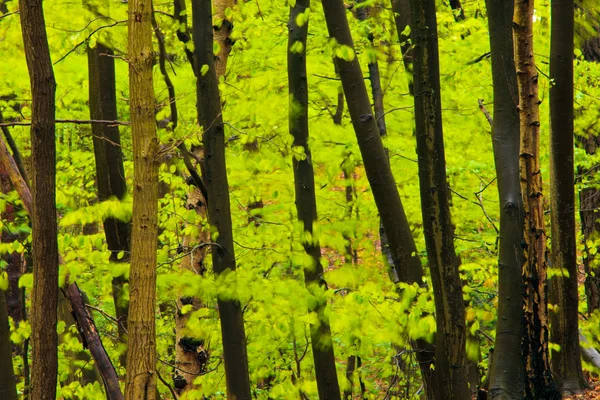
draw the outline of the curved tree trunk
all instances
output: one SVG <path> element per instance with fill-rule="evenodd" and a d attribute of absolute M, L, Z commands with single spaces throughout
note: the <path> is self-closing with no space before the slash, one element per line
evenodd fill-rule
<path fill-rule="evenodd" d="M 578 393 L 589 385 L 583 375 L 579 350 L 578 305 L 578 277 L 575 214 L 574 161 L 573 57 L 574 49 L 574 0 L 552 0 L 551 5 L 551 31 L 550 76 L 554 83 L 550 88 L 550 157 L 551 201 L 552 267 L 558 272 L 550 281 L 550 299 L 553 304 L 558 305 L 558 309 L 550 313 L 551 327 L 550 340 L 560 346 L 560 351 L 552 351 L 552 372 L 561 391 L 566 394 Z"/>
<path fill-rule="evenodd" d="M 25 53 L 31 83 L 32 107 L 31 141 L 32 151 L 32 208 L 30 213 L 32 222 L 32 249 L 34 282 L 32 294 L 31 320 L 32 326 L 31 341 L 33 349 L 31 380 L 31 395 L 33 399 L 55 398 L 58 362 L 57 357 L 57 340 L 58 264 L 57 222 L 55 197 L 56 189 L 55 177 L 56 173 L 55 118 L 55 90 L 56 86 L 45 28 L 42 0 L 20 0 L 19 6 Z"/>
<path fill-rule="evenodd" d="M 411 0 L 413 50 L 416 131 L 422 213 L 425 238 L 435 300 L 437 329 L 436 342 L 436 370 L 438 378 L 438 389 L 444 399 L 470 399 L 467 376 L 465 312 L 461 281 L 458 269 L 460 262 L 454 249 L 454 227 L 451 221 L 443 139 L 436 12 L 434 0 Z"/>
<path fill-rule="evenodd" d="M 348 107 L 364 163 L 365 169 L 388 240 L 392 261 L 393 275 L 397 276 L 397 282 L 417 283 L 422 284 L 423 270 L 405 212 L 394 180 L 373 113 L 358 60 L 353 52 L 351 56 L 344 59 L 338 56 L 335 60 L 338 66 Z M 329 33 L 340 45 L 347 46 L 354 51 L 354 47 L 346 16 L 343 0 L 329 0 L 322 3 Z M 429 351 L 430 345 L 424 340 L 417 340 L 415 344 L 416 355 L 422 371 L 425 391 L 429 399 L 437 399 L 437 395 L 435 374 L 432 370 L 433 354 Z"/>
<path fill-rule="evenodd" d="M 521 345 L 523 312 L 521 306 L 522 285 L 521 272 L 523 255 L 520 249 L 523 235 L 523 207 L 521 195 L 519 168 L 520 126 L 517 104 L 518 91 L 514 57 L 512 25 L 514 9 L 514 0 L 486 0 L 489 26 L 494 97 L 494 115 L 492 129 L 493 146 L 500 204 L 500 233 L 498 271 L 498 317 L 494 353 L 502 356 L 494 357 L 490 369 L 489 391 L 493 399 L 513 400 L 521 399 L 524 391 L 524 370 L 525 366 L 521 357 Z"/>
<path fill-rule="evenodd" d="M 235 272 L 236 267 L 234 251 L 228 180 L 225 155 L 224 130 L 217 76 L 213 51 L 212 8 L 211 0 L 192 0 L 194 50 L 196 63 L 197 89 L 197 107 L 199 124 L 204 128 L 203 142 L 204 148 L 204 180 L 208 194 L 208 217 L 211 227 L 217 232 L 216 243 L 211 247 L 214 273 L 218 276 Z M 245 333 L 242 310 L 238 299 L 217 298 L 220 316 L 227 390 L 227 397 L 239 400 L 247 400 L 251 399 Z"/>
<path fill-rule="evenodd" d="M 303 224 L 304 231 L 309 233 L 312 239 L 313 222 L 317 220 L 317 211 L 312 157 L 308 143 L 309 130 L 308 125 L 308 90 L 306 66 L 306 45 L 308 29 L 308 14 L 303 14 L 310 8 L 310 0 L 297 0 L 295 5 L 290 10 L 288 26 L 289 32 L 287 60 L 290 101 L 289 108 L 289 130 L 294 139 L 293 146 L 301 147 L 305 153 L 303 158 L 294 157 L 293 164 L 295 183 L 295 201 L 299 221 Z M 327 302 L 323 292 L 327 287 L 323 274 L 323 268 L 320 260 L 321 250 L 320 245 L 311 239 L 302 245 L 315 264 L 304 268 L 305 285 L 318 301 L 308 310 L 318 315 L 318 323 L 311 325 L 311 340 L 317 385 L 320 399 L 340 399 L 340 391 L 336 369 L 335 358 L 329 320 L 326 314 Z"/>
<path fill-rule="evenodd" d="M 151 8 L 151 0 L 129 0 L 128 45 L 131 127 L 132 131 L 134 169 L 131 261 L 127 364 L 125 395 L 128 400 L 154 400 L 156 395 L 156 343 L 155 320 L 156 296 L 156 257 L 158 229 L 158 157 L 159 143 L 156 135 L 155 106 L 152 71 L 153 62 Z"/>
<path fill-rule="evenodd" d="M 525 364 L 525 399 L 557 399 L 561 397 L 551 374 L 548 346 L 547 295 L 547 255 L 541 173 L 540 174 L 538 73 L 535 66 L 533 47 L 533 22 L 534 4 L 533 0 L 517 0 L 515 5 L 513 29 L 516 49 L 515 53 L 519 94 L 520 129 L 521 133 L 520 159 L 521 192 L 523 197 L 524 215 L 524 241 L 522 246 L 524 250 L 522 277 L 524 284 L 522 298 L 524 330 L 522 340 L 522 354 Z"/>

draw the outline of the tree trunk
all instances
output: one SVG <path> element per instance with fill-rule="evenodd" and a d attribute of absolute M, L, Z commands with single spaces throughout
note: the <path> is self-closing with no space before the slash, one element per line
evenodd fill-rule
<path fill-rule="evenodd" d="M 438 388 L 443 399 L 470 399 L 467 377 L 465 313 L 462 286 L 458 269 L 460 262 L 454 249 L 454 228 L 450 218 L 449 195 L 447 182 L 442 125 L 438 45 L 435 0 L 411 0 L 412 24 L 411 34 L 413 39 L 416 135 L 422 210 L 425 239 L 435 298 L 437 331 L 436 340 L 436 369 L 438 377 Z"/>
<path fill-rule="evenodd" d="M 402 55 L 403 62 L 407 76 L 408 85 L 410 94 L 414 95 L 413 87 L 414 85 L 413 81 L 412 50 L 412 46 L 410 42 L 410 34 L 405 33 L 406 28 L 411 26 L 411 17 L 410 0 L 392 0 L 392 8 L 393 12 Z"/>
<path fill-rule="evenodd" d="M 326 310 L 327 302 L 324 292 L 327 287 L 320 258 L 321 252 L 320 245 L 313 238 L 313 221 L 317 221 L 317 211 L 312 157 L 308 142 L 309 131 L 308 122 L 308 91 L 306 65 L 306 45 L 308 29 L 308 14 L 303 13 L 310 8 L 310 0 L 297 0 L 295 5 L 290 10 L 288 26 L 289 34 L 287 60 L 290 101 L 289 108 L 289 130 L 294 139 L 293 146 L 302 148 L 304 155 L 300 157 L 295 155 L 293 159 L 293 166 L 295 182 L 295 202 L 299 221 L 303 224 L 304 231 L 309 234 L 309 239 L 303 242 L 304 249 L 313 261 L 313 265 L 304 267 L 305 285 L 317 301 L 309 308 L 309 312 L 314 312 L 318 317 L 318 322 L 311 325 L 311 341 L 319 399 L 340 399 L 340 390 L 337 376 L 334 352 L 329 320 Z"/>
<path fill-rule="evenodd" d="M 356 57 L 343 2 L 339 0 L 327 0 L 323 5 L 329 35 L 336 39 L 338 45 L 351 49 L 352 53 L 344 59 L 336 55 L 336 58 L 348 107 L 364 163 L 366 172 L 389 242 L 389 246 L 393 262 L 393 273 L 397 278 L 397 282 L 415 283 L 422 284 L 423 271 L 407 218 L 402 205 L 371 107 L 361 69 Z M 432 369 L 433 355 L 430 351 L 431 346 L 421 338 L 414 345 L 422 373 L 424 385 L 428 398 L 435 400 L 437 395 L 435 373 Z"/>
<path fill-rule="evenodd" d="M 208 194 L 208 217 L 215 244 L 211 246 L 214 272 L 218 276 L 234 273 L 236 269 L 233 240 L 229 193 L 225 154 L 224 131 L 219 90 L 213 50 L 212 9 L 211 0 L 194 0 L 192 4 L 193 24 L 193 37 L 195 45 L 196 74 L 197 78 L 197 107 L 199 124 L 204 128 L 203 142 L 205 155 L 204 162 L 204 180 Z M 227 392 L 227 396 L 239 400 L 248 400 L 251 398 L 245 332 L 241 305 L 237 299 L 219 297 L 217 301 L 220 313 Z"/>
<path fill-rule="evenodd" d="M 551 374 L 548 347 L 547 290 L 547 255 L 542 186 L 540 169 L 539 138 L 539 117 L 538 74 L 535 66 L 533 46 L 533 22 L 534 4 L 533 0 L 520 0 L 515 2 L 514 21 L 513 25 L 515 42 L 515 53 L 518 85 L 521 140 L 520 149 L 520 166 L 521 188 L 524 210 L 524 240 L 522 245 L 524 252 L 522 272 L 523 286 L 522 302 L 524 315 L 523 321 L 522 356 L 525 363 L 525 399 L 557 399 L 561 397 Z"/>
<path fill-rule="evenodd" d="M 31 399 L 49 399 L 55 397 L 57 378 L 57 340 L 58 262 L 57 225 L 55 196 L 56 188 L 55 178 L 56 174 L 55 117 L 55 90 L 56 86 L 45 28 L 42 0 L 21 0 L 19 6 L 25 53 L 31 83 L 32 109 L 31 136 L 32 156 L 32 208 L 30 213 L 32 222 L 32 249 L 34 282 L 32 294 L 31 321 L 32 325 L 31 340 L 33 350 L 31 378 Z"/>
<path fill-rule="evenodd" d="M 154 400 L 156 395 L 156 343 L 155 320 L 156 296 L 156 258 L 158 227 L 158 186 L 159 144 L 156 134 L 155 109 L 152 70 L 154 56 L 152 46 L 151 0 L 129 0 L 128 45 L 131 126 L 132 132 L 134 171 L 130 289 L 130 298 L 128 322 L 128 339 L 127 368 L 125 396 L 131 400 Z"/>
<path fill-rule="evenodd" d="M 221 76 L 225 76 L 228 57 L 231 51 L 232 43 L 230 36 L 233 29 L 233 23 L 232 19 L 226 16 L 226 12 L 227 8 L 232 9 L 234 5 L 234 0 L 214 0 L 214 16 L 217 23 L 213 25 L 214 33 L 214 40 L 219 46 L 219 52 L 216 54 L 215 65 L 217 77 L 218 80 Z"/>
<path fill-rule="evenodd" d="M 12 356 L 12 349 L 10 337 L 10 331 L 9 327 L 7 307 L 4 290 L 0 290 L 0 397 L 4 400 L 17 400 L 17 395 L 15 378 L 13 369 Z"/>
<path fill-rule="evenodd" d="M 465 15 L 460 0 L 450 0 L 449 3 L 454 15 L 455 21 L 460 21 L 465 19 Z"/>
<path fill-rule="evenodd" d="M 514 57 L 512 25 L 514 10 L 514 0 L 486 0 L 489 26 L 494 100 L 494 115 L 492 127 L 492 137 L 500 205 L 500 232 L 498 270 L 498 316 L 496 330 L 495 353 L 503 356 L 494 357 L 490 367 L 489 393 L 493 399 L 521 399 L 524 391 L 524 370 L 525 366 L 521 357 L 521 344 L 523 311 L 521 307 L 522 285 L 521 271 L 523 256 L 520 250 L 523 236 L 523 208 L 520 184 L 519 163 L 520 132 L 517 95 L 518 91 Z"/>
<path fill-rule="evenodd" d="M 552 0 L 551 5 L 551 30 L 550 77 L 554 83 L 550 88 L 550 158 L 551 202 L 552 268 L 556 271 L 556 275 L 550 279 L 550 301 L 559 308 L 550 313 L 551 328 L 550 340 L 560 346 L 560 351 L 552 351 L 552 372 L 562 393 L 569 394 L 579 392 L 588 386 L 583 374 L 579 349 L 578 306 L 578 276 L 575 215 L 574 166 L 573 58 L 574 48 L 574 0 Z"/>
<path fill-rule="evenodd" d="M 91 124 L 96 168 L 96 177 L 99 201 L 104 201 L 114 197 L 122 201 L 127 192 L 119 130 L 118 125 L 99 124 Z M 96 47 L 87 49 L 88 60 L 90 119 L 95 120 L 118 120 L 117 109 L 115 79 L 115 65 L 112 50 L 98 42 Z M 107 218 L 103 223 L 106 240 L 108 247 L 111 252 L 110 262 L 128 262 L 130 258 L 130 244 L 131 224 L 114 218 Z M 124 297 L 124 286 L 128 281 L 122 276 L 112 278 L 113 297 L 118 325 L 119 338 L 126 344 L 126 336 L 128 313 L 128 305 Z M 120 356 L 121 364 L 125 367 L 126 353 Z M 123 256 L 119 259 L 119 252 L 124 252 Z"/>

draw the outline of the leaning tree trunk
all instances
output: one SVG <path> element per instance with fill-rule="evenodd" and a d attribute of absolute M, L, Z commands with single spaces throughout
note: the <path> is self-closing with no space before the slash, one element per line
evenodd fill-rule
<path fill-rule="evenodd" d="M 562 393 L 570 394 L 578 392 L 588 387 L 587 382 L 583 375 L 579 348 L 578 307 L 578 275 L 575 216 L 574 159 L 573 59 L 574 45 L 574 0 L 551 0 L 551 31 L 550 74 L 553 84 L 550 88 L 550 156 L 551 202 L 552 266 L 556 271 L 555 277 L 551 278 L 550 299 L 559 308 L 550 314 L 551 328 L 551 341 L 561 346 L 559 351 L 552 351 L 552 370 L 557 383 Z"/>
<path fill-rule="evenodd" d="M 55 194 L 56 190 L 55 178 L 56 174 L 55 117 L 55 90 L 56 86 L 45 28 L 42 0 L 21 0 L 19 6 L 25 53 L 31 83 L 32 109 L 31 127 L 32 191 L 33 201 L 30 215 L 32 222 L 32 250 L 34 283 L 32 293 L 31 320 L 32 325 L 31 340 L 33 351 L 31 377 L 31 395 L 33 399 L 54 398 L 56 390 L 58 361 L 57 345 L 58 261 L 57 224 Z"/>
<path fill-rule="evenodd" d="M 152 71 L 154 57 L 152 45 L 151 0 L 129 0 L 128 45 L 130 100 L 130 108 L 132 131 L 134 169 L 132 232 L 130 287 L 130 299 L 128 321 L 128 336 L 127 369 L 125 392 L 126 398 L 132 400 L 154 400 L 156 395 L 156 343 L 155 320 L 156 294 L 156 258 L 158 227 L 158 187 L 159 143 L 156 135 L 155 106 Z"/>
<path fill-rule="evenodd" d="M 463 8 L 460 0 L 450 0 L 449 3 L 451 8 L 454 15 L 455 21 L 460 21 L 465 19 L 465 16 Z"/>
<path fill-rule="evenodd" d="M 309 307 L 309 312 L 314 313 L 319 317 L 317 323 L 311 325 L 311 340 L 319 399 L 340 399 L 340 390 L 337 376 L 335 358 L 329 320 L 326 313 L 327 301 L 323 293 L 327 286 L 324 277 L 323 267 L 320 260 L 321 250 L 320 245 L 312 239 L 313 229 L 313 222 L 317 220 L 317 211 L 312 157 L 308 143 L 309 130 L 308 123 L 308 90 L 306 64 L 306 45 L 308 29 L 308 13 L 304 13 L 310 8 L 310 0 L 297 0 L 294 6 L 290 8 L 288 27 L 289 31 L 287 61 L 288 65 L 289 101 L 289 130 L 294 139 L 293 145 L 303 148 L 304 156 L 300 157 L 294 156 L 293 167 L 295 182 L 295 201 L 299 221 L 303 224 L 304 231 L 309 233 L 309 240 L 302 243 L 306 252 L 313 261 L 313 265 L 304 268 L 305 285 L 317 301 Z"/>
<path fill-rule="evenodd" d="M 451 223 L 448 187 L 447 183 L 442 125 L 438 45 L 435 0 L 411 0 L 412 19 L 411 32 L 414 45 L 414 82 L 416 131 L 421 201 L 425 239 L 435 298 L 437 331 L 436 340 L 436 370 L 438 377 L 438 389 L 443 399 L 470 399 L 467 376 L 465 313 L 462 286 L 458 269 L 460 262 L 454 249 L 454 227 Z"/>
<path fill-rule="evenodd" d="M 119 129 L 117 125 L 100 124 L 92 124 L 93 145 L 94 149 L 96 170 L 96 177 L 99 201 L 104 201 L 113 197 L 122 200 L 127 194 L 122 152 Z M 94 48 L 88 48 L 89 97 L 90 119 L 95 120 L 118 120 L 115 80 L 115 64 L 112 49 L 98 42 Z M 116 263 L 127 263 L 130 258 L 130 241 L 131 227 L 130 223 L 111 217 L 102 221 L 107 244 L 111 254 L 109 260 Z M 118 327 L 119 338 L 126 344 L 126 337 L 128 313 L 128 305 L 124 295 L 124 285 L 127 281 L 122 275 L 112 278 L 112 289 Z M 126 354 L 122 354 L 120 363 L 125 366 Z M 124 255 L 119 257 L 121 251 Z"/>
<path fill-rule="evenodd" d="M 522 272 L 523 285 L 522 303 L 524 316 L 523 318 L 522 357 L 525 363 L 525 399 L 557 399 L 561 397 L 551 374 L 548 346 L 547 295 L 547 254 L 539 147 L 540 134 L 538 86 L 538 74 L 535 65 L 533 47 L 533 22 L 534 4 L 533 0 L 519 0 L 515 2 L 514 20 L 515 56 L 519 94 L 520 129 L 521 133 L 520 162 L 521 189 L 524 211 L 524 238 L 522 246 L 524 250 Z"/>
<path fill-rule="evenodd" d="M 396 277 L 397 282 L 416 283 L 423 284 L 423 271 L 408 221 L 404 211 L 372 110 L 360 66 L 354 52 L 354 47 L 342 0 L 329 0 L 322 3 L 329 33 L 337 42 L 339 46 L 344 46 L 351 50 L 346 58 L 336 58 L 348 107 L 364 163 L 366 173 L 388 238 L 390 251 L 393 262 L 393 273 Z M 427 351 L 428 343 L 422 339 L 415 342 L 416 354 L 422 373 L 425 391 L 429 399 L 437 399 L 436 380 L 432 371 L 433 359 L 431 352 Z"/>
<path fill-rule="evenodd" d="M 208 195 L 208 219 L 211 226 L 211 232 L 215 230 L 216 243 L 211 247 L 214 273 L 218 276 L 224 276 L 230 273 L 235 273 L 236 266 L 235 262 L 228 182 L 225 156 L 224 127 L 221 110 L 221 103 L 213 50 L 212 9 L 211 0 L 193 0 L 192 6 L 197 84 L 197 107 L 199 124 L 204 128 L 203 142 L 204 148 L 204 179 Z M 228 397 L 240 400 L 249 400 L 251 396 L 243 314 L 239 300 L 219 297 L 217 301 L 220 315 L 227 391 Z"/>
<path fill-rule="evenodd" d="M 523 208 L 520 185 L 519 166 L 520 131 L 517 101 L 518 91 L 515 65 L 512 26 L 514 10 L 514 0 L 486 0 L 489 27 L 494 98 L 494 115 L 492 127 L 492 136 L 500 205 L 500 232 L 498 270 L 498 313 L 494 353 L 502 356 L 493 357 L 490 373 L 489 393 L 493 399 L 511 400 L 521 399 L 524 389 L 524 365 L 521 355 L 522 320 L 523 316 L 521 305 L 522 286 L 521 271 L 523 256 L 520 250 L 523 236 Z"/>

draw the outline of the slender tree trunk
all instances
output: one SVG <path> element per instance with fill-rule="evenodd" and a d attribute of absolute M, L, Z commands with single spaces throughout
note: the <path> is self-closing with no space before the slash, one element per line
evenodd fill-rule
<path fill-rule="evenodd" d="M 424 232 L 435 298 L 437 330 L 436 341 L 436 367 L 439 389 L 442 399 L 470 399 L 467 376 L 465 314 L 461 280 L 458 269 L 460 262 L 454 249 L 454 227 L 451 221 L 443 139 L 436 12 L 434 0 L 411 0 L 412 19 L 411 30 L 414 45 L 415 109 L 417 148 Z"/>
<path fill-rule="evenodd" d="M 236 268 L 233 241 L 229 193 L 225 154 L 224 131 L 219 90 L 213 50 L 212 9 L 211 0 L 193 0 L 192 7 L 197 83 L 197 106 L 199 123 L 204 129 L 203 141 L 205 154 L 204 163 L 204 178 L 208 194 L 208 217 L 211 229 L 215 231 L 216 243 L 211 247 L 214 273 L 218 276 L 234 273 Z M 248 400 L 251 398 L 245 332 L 241 306 L 238 300 L 219 297 L 217 301 L 220 315 L 227 391 L 228 397 L 238 400 Z"/>
<path fill-rule="evenodd" d="M 364 163 L 366 172 L 389 242 L 390 251 L 393 262 L 392 268 L 398 282 L 415 283 L 422 284 L 423 271 L 408 221 L 406 217 L 375 120 L 358 60 L 352 51 L 350 58 L 343 59 L 337 56 L 335 60 L 338 66 L 348 107 Z M 355 51 L 342 0 L 327 0 L 323 5 L 327 25 L 330 36 L 336 39 L 339 45 L 346 46 Z M 435 374 L 432 370 L 433 356 L 428 343 L 422 339 L 415 342 L 416 355 L 421 369 L 425 390 L 429 399 L 437 399 L 437 395 Z"/>
<path fill-rule="evenodd" d="M 99 201 L 104 201 L 114 197 L 122 201 L 127 192 L 119 130 L 118 125 L 99 124 L 91 124 L 96 168 L 96 177 Z M 115 66 L 112 49 L 98 42 L 96 47 L 87 49 L 88 60 L 90 117 L 93 120 L 118 120 L 115 81 Z M 114 218 L 107 218 L 103 223 L 106 240 L 108 247 L 111 252 L 110 262 L 128 262 L 130 258 L 130 242 L 131 224 Z M 126 343 L 126 336 L 128 313 L 128 305 L 124 297 L 124 286 L 128 281 L 122 276 L 112 278 L 113 297 L 118 325 L 118 333 L 121 340 Z M 125 366 L 126 354 L 120 356 L 122 366 Z M 119 258 L 119 252 L 124 252 L 123 256 Z"/>
<path fill-rule="evenodd" d="M 8 321 L 8 315 L 5 297 L 5 291 L 0 290 L 0 397 L 4 400 L 17 400 L 17 395 L 15 378 L 13 369 L 12 356 L 12 349 L 10 337 L 10 331 Z"/>
<path fill-rule="evenodd" d="M 463 8 L 460 0 L 449 0 L 450 6 L 453 11 L 454 15 L 454 17 L 457 22 L 465 19 L 465 16 Z"/>
<path fill-rule="evenodd" d="M 19 6 L 25 53 L 31 83 L 32 109 L 31 141 L 32 151 L 32 208 L 30 213 L 32 221 L 32 249 L 34 282 L 32 294 L 31 320 L 32 324 L 31 342 L 33 349 L 31 380 L 31 399 L 50 399 L 55 397 L 57 378 L 57 343 L 58 256 L 56 207 L 55 198 L 56 187 L 55 180 L 56 173 L 55 120 L 55 81 L 45 28 L 42 0 L 21 0 Z"/>
<path fill-rule="evenodd" d="M 130 299 L 128 321 L 128 339 L 127 368 L 125 396 L 130 400 L 154 400 L 156 395 L 156 343 L 155 320 L 156 296 L 156 253 L 158 229 L 158 187 L 159 143 L 156 135 L 155 106 L 152 72 L 153 61 L 151 12 L 152 8 L 150 0 L 129 0 L 128 44 L 130 103 L 132 130 L 134 168 L 132 233 L 130 287 Z"/>
<path fill-rule="evenodd" d="M 533 46 L 533 22 L 534 4 L 533 0 L 517 0 L 515 4 L 514 19 L 515 56 L 519 94 L 520 132 L 521 130 L 520 163 L 521 189 L 524 208 L 524 241 L 522 245 L 524 252 L 522 275 L 524 285 L 522 299 L 524 316 L 523 320 L 524 328 L 522 340 L 522 354 L 525 364 L 525 399 L 557 399 L 561 397 L 551 374 L 548 347 L 547 290 L 547 255 L 541 174 L 539 156 L 539 118 L 538 73 L 535 66 Z"/>
<path fill-rule="evenodd" d="M 312 238 L 313 222 L 317 220 L 317 213 L 312 155 L 308 143 L 309 130 L 308 123 L 308 91 L 306 65 L 306 45 L 308 29 L 308 14 L 304 13 L 310 8 L 310 0 L 297 0 L 294 6 L 290 8 L 288 27 L 289 31 L 288 50 L 288 78 L 290 98 L 289 111 L 289 130 L 294 139 L 293 145 L 303 149 L 305 155 L 301 158 L 294 156 L 293 163 L 295 182 L 295 200 L 298 218 L 311 239 L 303 243 L 304 249 L 313 261 L 313 265 L 304 268 L 305 285 L 318 301 L 308 309 L 318 315 L 318 322 L 311 325 L 311 340 L 317 384 L 320 399 L 340 399 L 340 391 L 337 375 L 329 319 L 326 314 L 327 302 L 323 293 L 327 286 L 324 277 L 323 267 L 320 260 L 321 248 Z"/>
<path fill-rule="evenodd" d="M 392 8 L 394 15 L 395 23 L 399 40 L 402 56 L 403 63 L 407 74 L 407 79 L 410 93 L 414 96 L 413 85 L 413 70 L 412 61 L 413 57 L 412 52 L 412 46 L 410 40 L 410 34 L 404 33 L 406 32 L 406 28 L 411 26 L 411 17 L 410 0 L 392 0 Z"/>
<path fill-rule="evenodd" d="M 521 193 L 519 167 L 520 130 L 518 108 L 518 91 L 514 57 L 512 25 L 514 10 L 514 0 L 486 0 L 490 39 L 493 85 L 494 93 L 494 115 L 492 127 L 492 137 L 500 205 L 500 231 L 498 273 L 498 319 L 496 328 L 495 353 L 503 356 L 494 357 L 490 367 L 489 391 L 493 399 L 521 399 L 524 391 L 524 370 L 525 366 L 521 357 L 521 345 L 523 312 L 521 307 L 522 285 L 521 269 L 523 261 L 521 246 L 523 234 L 523 207 Z"/>
<path fill-rule="evenodd" d="M 551 327 L 550 340 L 560 346 L 560 351 L 552 351 L 552 370 L 557 383 L 562 393 L 569 394 L 579 392 L 588 386 L 583 374 L 579 349 L 578 306 L 578 276 L 575 217 L 574 160 L 573 58 L 574 48 L 574 0 L 552 0 L 551 5 L 551 35 L 550 74 L 553 84 L 550 88 L 550 118 L 551 126 L 550 135 L 551 161 L 550 168 L 551 190 L 552 266 L 557 274 L 550 281 L 550 298 L 552 303 L 558 306 L 550 315 Z"/>

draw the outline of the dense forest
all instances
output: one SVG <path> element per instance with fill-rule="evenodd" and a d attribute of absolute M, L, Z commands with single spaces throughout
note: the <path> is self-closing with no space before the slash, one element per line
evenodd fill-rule
<path fill-rule="evenodd" d="M 599 396 L 594 390 L 600 369 L 600 175 L 600 0 L 320 0 L 84 0 L 80 1 L 0 0 L 0 400 L 31 399 L 187 400 L 200 399 L 457 399 L 559 399 L 565 396 Z"/>

